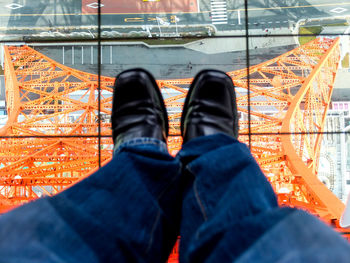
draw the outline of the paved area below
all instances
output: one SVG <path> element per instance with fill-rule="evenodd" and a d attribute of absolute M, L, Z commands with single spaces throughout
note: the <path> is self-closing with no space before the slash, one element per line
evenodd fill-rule
<path fill-rule="evenodd" d="M 237 35 L 233 37 L 211 38 L 205 39 L 190 43 L 185 46 L 186 48 L 207 54 L 214 54 L 227 52 L 242 51 L 246 51 L 246 37 Z M 296 38 L 292 36 L 279 36 L 271 36 L 275 31 L 271 29 L 259 30 L 252 30 L 254 35 L 263 34 L 258 37 L 250 36 L 248 41 L 249 45 L 249 49 L 261 49 L 279 47 L 286 46 L 297 45 Z M 291 34 L 291 30 L 286 28 L 284 29 L 279 29 L 280 34 L 285 34 L 283 35 Z"/>
<path fill-rule="evenodd" d="M 187 78 L 194 77 L 200 70 L 207 69 L 218 69 L 226 72 L 247 68 L 246 53 L 245 49 L 241 51 L 235 50 L 231 47 L 231 51 L 209 54 L 190 49 L 183 46 L 147 46 L 141 43 L 115 43 L 103 45 L 101 52 L 101 71 L 102 75 L 114 77 L 120 72 L 127 69 L 138 67 L 142 67 L 152 72 L 157 79 L 166 79 Z M 60 45 L 44 46 L 46 45 L 35 46 L 35 49 L 58 62 L 70 67 L 91 73 L 97 74 L 97 45 L 77 45 L 67 44 L 64 46 Z M 255 65 L 276 57 L 294 48 L 294 45 L 271 48 L 254 49 L 250 51 L 250 65 Z M 222 39 L 215 39 L 219 43 Z"/>
<path fill-rule="evenodd" d="M 168 13 L 179 12 L 198 12 L 197 0 L 171 0 L 151 1 L 147 1 L 113 0 L 102 0 L 101 12 L 104 14 L 113 13 L 123 14 L 124 13 L 136 13 L 134 14 L 143 13 L 160 13 L 164 12 Z M 93 3 L 91 0 L 82 0 L 82 13 L 85 14 L 97 13 L 98 5 Z"/>
<path fill-rule="evenodd" d="M 147 1 L 139 0 L 135 1 L 123 0 L 102 0 L 102 26 L 140 26 L 150 25 L 157 27 L 159 22 L 158 17 L 164 21 L 164 28 L 168 23 L 172 26 L 202 25 L 215 24 L 219 31 L 230 31 L 232 35 L 245 29 L 248 22 L 249 33 L 253 34 L 254 30 L 276 29 L 275 33 L 281 34 L 278 29 L 294 28 L 300 19 L 336 18 L 350 16 L 350 2 L 342 0 L 291 0 L 285 1 L 249 0 L 246 20 L 244 0 L 226 1 L 225 11 L 213 7 L 211 3 L 225 1 L 197 0 L 171 0 Z M 33 1 L 21 0 L 0 0 L 0 33 L 9 39 L 13 37 L 15 28 L 41 28 L 44 32 L 48 30 L 54 31 L 59 27 L 75 27 L 75 31 L 84 26 L 97 26 L 98 22 L 96 14 L 98 7 L 97 1 L 89 0 L 37 0 Z M 24 32 L 16 32 L 22 35 L 28 35 Z"/>
<path fill-rule="evenodd" d="M 332 100 L 335 101 L 350 101 L 350 92 L 349 85 L 350 73 L 350 69 L 348 68 L 340 69 L 338 70 L 334 85 L 334 88 L 332 96 Z"/>

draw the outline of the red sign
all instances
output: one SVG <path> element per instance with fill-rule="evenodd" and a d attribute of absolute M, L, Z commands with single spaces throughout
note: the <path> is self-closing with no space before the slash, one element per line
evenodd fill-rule
<path fill-rule="evenodd" d="M 104 14 L 125 14 L 160 13 L 170 13 L 193 12 L 198 12 L 197 0 L 145 0 L 101 0 L 101 12 Z M 98 7 L 98 1 L 90 0 L 82 0 L 82 14 L 97 13 Z"/>

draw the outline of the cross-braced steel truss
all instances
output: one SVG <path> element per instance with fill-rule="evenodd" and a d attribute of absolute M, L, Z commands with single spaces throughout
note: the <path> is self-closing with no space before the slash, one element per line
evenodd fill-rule
<path fill-rule="evenodd" d="M 108 161 L 112 154 L 112 145 L 110 119 L 114 78 L 100 76 L 100 86 L 97 76 L 76 70 L 60 64 L 27 46 L 5 46 L 6 97 L 8 117 L 8 122 L 0 131 L 1 140 L 0 155 L 0 206 L 2 211 L 41 196 L 54 194 L 90 174 L 99 167 L 99 157 L 102 164 Z M 280 204 L 304 208 L 329 222 L 339 219 L 344 206 L 317 178 L 318 163 L 323 127 L 330 101 L 339 60 L 339 39 L 318 38 L 311 42 L 266 62 L 245 69 L 229 72 L 236 87 L 237 101 L 240 117 L 240 140 L 250 145 L 253 154 L 276 191 Z M 175 154 L 181 148 L 181 138 L 179 134 L 179 122 L 184 99 L 192 79 L 157 80 L 162 92 L 169 112 L 170 134 L 168 145 L 170 153 Z"/>

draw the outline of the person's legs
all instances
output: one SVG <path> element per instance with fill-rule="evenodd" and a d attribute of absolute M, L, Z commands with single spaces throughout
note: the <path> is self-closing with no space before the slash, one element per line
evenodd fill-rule
<path fill-rule="evenodd" d="M 183 178 L 188 181 L 184 192 L 182 213 L 180 251 L 180 262 L 293 262 L 297 261 L 308 262 L 330 262 L 334 259 L 341 261 L 350 258 L 350 245 L 337 234 L 314 217 L 298 210 L 278 207 L 276 197 L 271 186 L 263 174 L 246 145 L 238 142 L 236 138 L 237 125 L 237 111 L 229 117 L 230 112 L 235 111 L 234 95 L 228 94 L 228 90 L 233 90 L 233 84 L 228 84 L 229 77 L 214 71 L 200 73 L 192 85 L 185 103 L 181 129 L 185 142 L 178 156 L 183 166 Z M 330 250 L 336 251 L 336 255 L 329 254 Z"/>
<path fill-rule="evenodd" d="M 229 227 L 235 226 L 235 235 L 230 235 L 231 242 L 230 255 L 237 256 L 241 253 L 267 229 L 269 224 L 276 223 L 275 218 L 271 216 L 267 223 L 265 218 L 270 216 L 271 211 L 277 209 L 277 202 L 272 189 L 252 157 L 247 147 L 230 136 L 221 133 L 215 135 L 198 137 L 185 144 L 178 156 L 184 161 L 184 176 L 191 180 L 184 195 L 183 204 L 183 215 L 181 229 L 181 253 L 182 259 L 186 262 L 208 259 L 218 244 L 222 242 Z M 278 218 L 288 214 L 289 209 L 276 214 Z M 257 225 L 252 224 L 253 220 L 260 223 Z M 205 245 L 204 249 L 198 248 Z"/>
<path fill-rule="evenodd" d="M 181 211 L 181 197 L 179 193 L 180 167 L 179 161 L 168 154 L 165 142 L 167 131 L 167 120 L 161 96 L 152 77 L 148 73 L 140 70 L 126 72 L 118 77 L 115 93 L 119 97 L 114 97 L 112 124 L 114 141 L 117 146 L 114 159 L 97 172 L 81 182 L 58 195 L 51 198 L 44 198 L 14 210 L 0 217 L 0 262 L 12 263 L 37 262 L 165 262 L 178 236 Z"/>
<path fill-rule="evenodd" d="M 306 213 L 295 209 L 278 207 L 275 195 L 271 186 L 263 174 L 246 146 L 235 139 L 224 134 L 199 137 L 186 143 L 179 155 L 185 164 L 184 175 L 190 181 L 184 194 L 182 215 L 180 253 L 181 262 L 305 262 L 348 262 L 350 255 L 350 245 L 334 231 L 316 218 Z"/>
<path fill-rule="evenodd" d="M 0 217 L 0 262 L 12 263 L 33 262 L 164 262 L 171 250 L 178 235 L 180 208 L 181 201 L 177 200 L 179 183 L 179 162 L 167 154 L 165 145 L 156 141 L 149 141 L 145 144 L 142 140 L 134 140 L 123 145 L 112 161 L 85 180 L 56 196 L 42 199 L 19 208 Z"/>

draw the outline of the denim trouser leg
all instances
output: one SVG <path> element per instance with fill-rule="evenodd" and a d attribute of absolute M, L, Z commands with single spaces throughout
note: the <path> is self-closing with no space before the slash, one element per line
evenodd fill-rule
<path fill-rule="evenodd" d="M 304 212 L 289 208 L 279 208 L 272 187 L 266 179 L 246 146 L 234 139 L 223 134 L 217 134 L 212 136 L 200 137 L 187 142 L 178 156 L 182 161 L 184 166 L 183 175 L 188 181 L 183 198 L 180 251 L 180 262 L 301 262 L 321 262 L 336 262 L 331 260 L 337 257 L 341 261 L 350 258 L 350 246 L 337 234 L 314 217 Z M 338 251 L 337 255 L 331 255 L 330 250 Z M 321 256 L 323 250 L 327 255 Z M 328 250 L 323 248 L 328 246 Z"/>
<path fill-rule="evenodd" d="M 19 208 L 2 216 L 0 220 L 0 261 L 5 263 L 40 262 L 160 262 L 166 261 L 179 233 L 181 206 L 179 188 L 180 166 L 178 160 L 168 154 L 164 143 L 148 138 L 139 138 L 122 145 L 118 150 L 112 161 L 88 178 L 58 195 L 51 198 L 44 198 Z"/>

